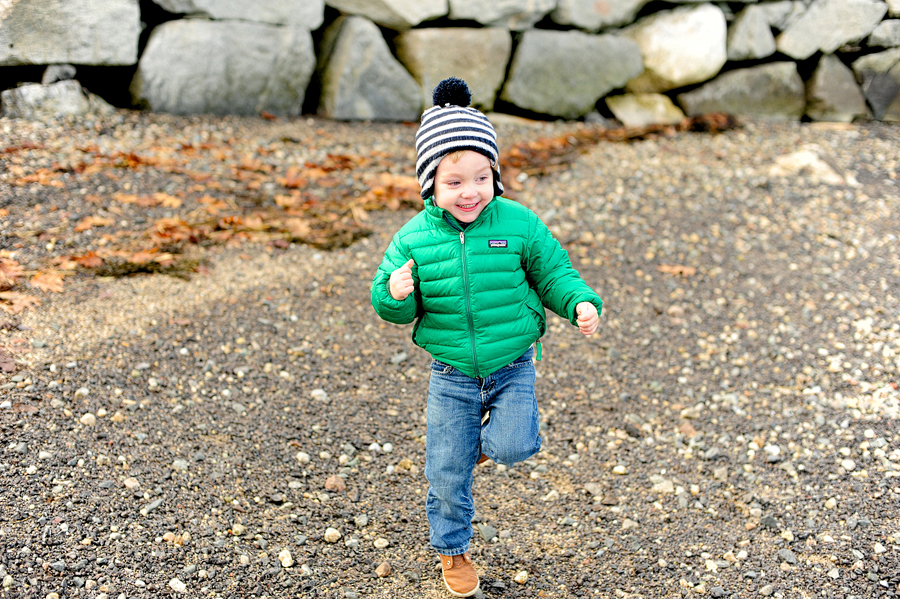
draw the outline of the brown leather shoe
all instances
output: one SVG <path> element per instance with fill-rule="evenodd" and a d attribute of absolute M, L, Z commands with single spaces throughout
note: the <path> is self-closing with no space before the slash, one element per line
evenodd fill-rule
<path fill-rule="evenodd" d="M 439 555 L 445 584 L 452 595 L 456 597 L 469 597 L 476 594 L 480 588 L 480 583 L 468 552 L 461 555 L 450 556 Z"/>
<path fill-rule="evenodd" d="M 490 458 L 486 455 L 482 453 L 480 457 L 476 463 L 476 465 L 479 465 L 489 460 Z"/>

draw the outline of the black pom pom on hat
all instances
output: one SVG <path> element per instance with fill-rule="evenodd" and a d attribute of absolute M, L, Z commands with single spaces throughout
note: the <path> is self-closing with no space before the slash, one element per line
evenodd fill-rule
<path fill-rule="evenodd" d="M 463 107 L 467 107 L 471 101 L 471 94 L 468 86 L 465 81 L 455 77 L 450 77 L 443 80 L 436 85 L 433 91 L 433 102 L 435 106 L 443 106 L 450 105 Z"/>

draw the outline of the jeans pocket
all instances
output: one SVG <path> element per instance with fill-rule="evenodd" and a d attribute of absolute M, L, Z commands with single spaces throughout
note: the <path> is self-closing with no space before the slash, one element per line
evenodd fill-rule
<path fill-rule="evenodd" d="M 454 371 L 453 367 L 436 359 L 432 359 L 431 370 L 432 374 L 437 375 L 450 375 Z"/>
<path fill-rule="evenodd" d="M 514 369 L 529 365 L 533 363 L 532 361 L 534 353 L 534 348 L 530 348 L 504 368 L 509 369 Z"/>

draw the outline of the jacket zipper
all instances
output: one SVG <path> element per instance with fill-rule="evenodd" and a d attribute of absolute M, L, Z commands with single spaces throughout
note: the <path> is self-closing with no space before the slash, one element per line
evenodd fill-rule
<path fill-rule="evenodd" d="M 465 246 L 465 234 L 463 230 L 460 230 L 461 255 L 464 285 L 464 290 L 466 301 L 466 313 L 470 336 L 471 343 L 474 371 L 477 378 L 480 374 L 476 352 L 476 344 L 473 319 L 472 315 L 467 267 L 466 251 Z"/>

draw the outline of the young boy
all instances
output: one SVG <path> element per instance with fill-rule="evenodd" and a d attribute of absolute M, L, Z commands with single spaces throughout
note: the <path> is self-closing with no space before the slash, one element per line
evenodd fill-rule
<path fill-rule="evenodd" d="M 532 211 L 502 196 L 496 133 L 486 116 L 468 105 L 471 97 L 465 82 L 451 77 L 438 84 L 433 93 L 435 106 L 424 112 L 416 138 L 417 172 L 426 208 L 410 220 L 395 235 L 374 278 L 370 301 L 380 317 L 395 324 L 415 323 L 411 338 L 433 356 L 427 408 L 425 474 L 430 484 L 426 502 L 432 545 L 440 557 L 445 584 L 454 597 L 468 597 L 478 592 L 480 583 L 469 555 L 474 509 L 472 492 L 473 468 L 487 458 L 509 466 L 528 458 L 540 449 L 532 347 L 546 330 L 544 305 L 568 320 L 587 336 L 597 331 L 603 301 L 582 279 L 555 238 Z"/>

